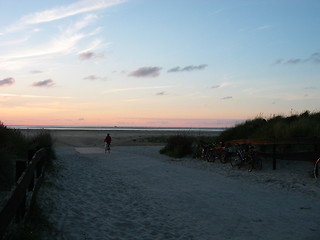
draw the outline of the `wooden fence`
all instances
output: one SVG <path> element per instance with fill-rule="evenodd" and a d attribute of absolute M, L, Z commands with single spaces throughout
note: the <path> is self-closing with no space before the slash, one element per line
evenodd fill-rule
<path fill-rule="evenodd" d="M 0 239 L 2 239 L 9 225 L 14 221 L 19 222 L 25 217 L 29 215 L 35 200 L 36 195 L 43 180 L 44 176 L 44 171 L 48 156 L 46 148 L 42 148 L 34 154 L 30 155 L 28 161 L 16 161 L 16 183 L 15 187 L 11 190 L 10 195 L 3 207 L 0 211 Z"/>
<path fill-rule="evenodd" d="M 320 138 L 292 138 L 290 139 L 283 139 L 279 140 L 275 139 L 244 139 L 236 140 L 225 142 L 226 145 L 236 145 L 249 144 L 257 146 L 269 146 L 269 150 L 271 147 L 271 151 L 258 151 L 258 154 L 263 157 L 267 157 L 272 158 L 273 164 L 273 169 L 276 170 L 277 160 L 280 159 L 297 160 L 312 161 L 316 161 L 320 156 Z M 309 146 L 310 151 L 295 151 L 291 149 L 297 146 L 301 147 L 302 146 Z M 282 148 L 280 152 L 280 148 Z"/>

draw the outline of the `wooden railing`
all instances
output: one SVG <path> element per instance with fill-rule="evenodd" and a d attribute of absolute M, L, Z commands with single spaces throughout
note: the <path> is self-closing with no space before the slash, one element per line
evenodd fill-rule
<path fill-rule="evenodd" d="M 17 162 L 16 173 L 16 179 L 17 181 L 15 187 L 11 190 L 10 195 L 3 207 L 0 211 L 0 239 L 2 239 L 9 225 L 14 221 L 20 221 L 29 214 L 35 201 L 35 198 L 40 186 L 44 176 L 44 171 L 48 156 L 46 148 L 42 148 L 33 155 L 29 161 L 23 161 Z"/>
<path fill-rule="evenodd" d="M 320 138 L 292 138 L 290 139 L 280 139 L 282 140 L 274 139 L 244 139 L 229 141 L 225 142 L 226 145 L 236 145 L 249 144 L 259 146 L 263 145 L 268 146 L 272 146 L 272 150 L 267 152 L 265 151 L 259 151 L 258 153 L 260 156 L 272 158 L 273 164 L 273 168 L 275 171 L 277 163 L 277 159 L 303 160 L 308 161 L 315 161 L 320 155 Z M 288 150 L 289 151 L 279 151 L 279 146 L 302 146 L 305 145 L 313 146 L 313 151 L 308 151 L 296 152 Z"/>

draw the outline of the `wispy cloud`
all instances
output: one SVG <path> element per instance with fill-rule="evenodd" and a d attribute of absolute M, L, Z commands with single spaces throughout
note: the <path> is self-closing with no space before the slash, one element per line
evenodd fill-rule
<path fill-rule="evenodd" d="M 206 64 L 202 64 L 200 65 L 191 65 L 183 67 L 179 67 L 179 66 L 169 69 L 168 72 L 181 72 L 188 71 L 201 70 L 205 69 L 208 65 Z"/>
<path fill-rule="evenodd" d="M 5 32 L 10 32 L 17 31 L 28 26 L 29 25 L 33 25 L 47 22 L 51 22 L 57 20 L 92 11 L 106 8 L 123 3 L 126 0 L 82 0 L 66 6 L 62 6 L 43 11 L 38 12 L 27 15 L 23 17 L 17 22 L 7 28 Z"/>
<path fill-rule="evenodd" d="M 8 77 L 10 78 L 6 78 L 2 80 L 0 80 L 0 87 L 5 86 L 9 86 L 14 84 L 15 80 L 14 78 Z"/>
<path fill-rule="evenodd" d="M 234 98 L 231 96 L 227 96 L 220 99 L 224 100 L 228 100 Z"/>
<path fill-rule="evenodd" d="M 320 52 L 316 52 L 312 54 L 307 58 L 299 58 L 283 59 L 279 59 L 276 61 L 275 61 L 274 65 L 278 65 L 282 64 L 287 65 L 295 65 L 299 64 L 308 63 L 320 64 Z"/>
<path fill-rule="evenodd" d="M 79 54 L 79 58 L 82 60 L 87 60 L 99 58 L 102 58 L 106 55 L 103 53 L 97 54 L 97 53 L 90 51 L 86 51 L 88 52 L 84 52 Z"/>
<path fill-rule="evenodd" d="M 101 77 L 94 75 L 89 75 L 89 76 L 82 78 L 85 80 L 95 81 L 96 80 L 100 80 L 104 81 L 107 80 L 107 77 Z"/>
<path fill-rule="evenodd" d="M 70 99 L 73 97 L 61 96 L 47 96 L 35 95 L 19 94 L 0 93 L 0 97 L 11 97 L 28 98 L 45 98 L 62 99 Z"/>
<path fill-rule="evenodd" d="M 164 91 L 156 93 L 157 96 L 163 96 L 168 94 Z"/>
<path fill-rule="evenodd" d="M 32 84 L 32 86 L 37 87 L 53 87 L 55 84 L 52 79 L 46 79 L 48 80 L 39 81 Z"/>
<path fill-rule="evenodd" d="M 269 25 L 262 25 L 258 27 L 257 26 L 257 30 L 264 30 L 269 29 L 272 27 Z"/>
<path fill-rule="evenodd" d="M 40 74 L 44 72 L 40 70 L 39 70 L 33 70 L 29 72 L 32 74 Z"/>
<path fill-rule="evenodd" d="M 124 92 L 129 91 L 145 90 L 148 89 L 158 89 L 169 88 L 172 86 L 153 86 L 149 87 L 140 87 L 128 88 L 124 88 L 112 89 L 105 92 L 106 93 Z"/>
<path fill-rule="evenodd" d="M 83 60 L 99 58 L 104 57 L 105 53 L 97 53 L 97 49 L 109 45 L 101 40 L 93 36 L 99 34 L 101 28 L 97 27 L 93 30 L 87 27 L 92 25 L 98 18 L 96 15 L 88 12 L 105 8 L 124 2 L 124 0 L 82 0 L 70 5 L 55 8 L 40 12 L 30 14 L 21 18 L 18 22 L 8 27 L 1 35 L 8 43 L 11 43 L 10 48 L 4 48 L 0 57 L 0 64 L 3 69 L 10 71 L 34 65 L 39 63 L 40 57 L 42 62 L 47 59 L 78 52 Z M 49 22 L 76 15 L 81 13 L 85 13 L 76 20 L 67 24 L 38 26 L 38 24 Z M 37 32 L 42 32 L 41 38 L 38 37 Z M 23 41 L 16 41 L 17 38 L 23 39 Z M 27 27 L 32 25 L 32 29 Z M 87 47 L 82 46 L 87 43 Z M 16 34 L 9 34 L 14 32 Z M 34 41 L 36 39 L 36 45 Z"/>
<path fill-rule="evenodd" d="M 138 69 L 130 73 L 129 72 L 129 76 L 138 77 L 151 77 L 153 78 L 159 76 L 160 72 L 162 68 L 158 67 L 142 67 Z"/>

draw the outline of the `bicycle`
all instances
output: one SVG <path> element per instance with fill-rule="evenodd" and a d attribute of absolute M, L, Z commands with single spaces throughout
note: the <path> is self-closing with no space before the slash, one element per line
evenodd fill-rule
<path fill-rule="evenodd" d="M 241 149 L 237 149 L 236 152 L 236 156 L 234 156 L 231 160 L 231 165 L 233 168 L 238 167 L 239 169 L 244 166 L 247 166 L 247 169 L 250 173 L 253 169 L 260 170 L 262 169 L 262 163 L 261 159 L 256 156 L 256 152 L 253 149 L 254 147 L 250 145 L 251 146 L 246 145 L 245 148 L 245 150 Z"/>
<path fill-rule="evenodd" d="M 318 158 L 315 163 L 314 168 L 314 176 L 316 179 L 319 178 L 320 166 L 320 158 Z"/>
<path fill-rule="evenodd" d="M 228 161 L 229 151 L 227 147 L 223 146 L 220 144 L 214 144 L 209 147 L 209 148 L 207 156 L 207 161 L 212 162 L 213 162 L 218 159 L 219 159 L 221 163 L 225 163 Z"/>
<path fill-rule="evenodd" d="M 206 160 L 208 159 L 209 149 L 210 144 L 206 143 L 201 143 L 197 146 L 195 154 L 196 159 L 197 158 L 198 158 L 202 160 Z"/>
<path fill-rule="evenodd" d="M 105 144 L 105 155 L 108 151 L 109 154 L 111 149 L 110 148 L 110 144 L 106 143 Z"/>

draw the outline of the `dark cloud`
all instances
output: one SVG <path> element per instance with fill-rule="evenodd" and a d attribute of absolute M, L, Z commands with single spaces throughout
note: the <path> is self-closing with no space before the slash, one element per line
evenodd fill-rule
<path fill-rule="evenodd" d="M 86 119 L 84 118 L 78 118 L 79 121 L 84 121 Z"/>
<path fill-rule="evenodd" d="M 232 96 L 227 96 L 220 99 L 224 100 L 232 99 Z"/>
<path fill-rule="evenodd" d="M 310 61 L 310 62 L 319 64 L 320 62 L 320 52 L 315 52 L 317 53 L 313 53 L 309 58 L 308 61 Z"/>
<path fill-rule="evenodd" d="M 98 54 L 91 51 L 86 51 L 88 52 L 84 52 L 80 54 L 79 53 L 79 58 L 82 60 L 88 60 L 98 58 L 102 58 L 106 55 L 103 53 Z"/>
<path fill-rule="evenodd" d="M 14 84 L 15 80 L 14 78 L 8 77 L 10 78 L 6 78 L 2 80 L 0 80 L 0 87 L 3 86 L 9 86 Z"/>
<path fill-rule="evenodd" d="M 79 58 L 82 60 L 86 60 L 90 59 L 94 57 L 94 53 L 92 52 L 85 52 L 80 54 L 79 53 Z"/>
<path fill-rule="evenodd" d="M 94 75 L 89 75 L 89 76 L 82 78 L 85 80 L 95 81 L 96 80 L 100 80 L 104 81 L 107 80 L 107 77 L 101 77 Z"/>
<path fill-rule="evenodd" d="M 290 59 L 285 62 L 287 64 L 298 64 L 304 62 L 304 60 L 303 59 L 295 58 L 294 59 Z"/>
<path fill-rule="evenodd" d="M 39 81 L 32 84 L 32 86 L 37 87 L 53 87 L 54 85 L 54 84 L 53 80 L 49 79 L 41 81 Z"/>
<path fill-rule="evenodd" d="M 220 87 L 220 85 L 213 85 L 211 88 L 215 89 Z"/>
<path fill-rule="evenodd" d="M 162 68 L 158 67 L 142 67 L 138 69 L 130 73 L 129 72 L 129 76 L 138 77 L 155 77 L 159 76 L 160 72 Z"/>
<path fill-rule="evenodd" d="M 183 67 L 175 67 L 171 69 L 168 70 L 168 72 L 181 72 L 188 71 L 201 70 L 205 69 L 208 65 L 206 64 L 202 64 L 200 65 L 196 65 L 198 66 L 192 65 L 191 65 Z"/>
<path fill-rule="evenodd" d="M 157 96 L 162 96 L 167 94 L 165 93 L 167 92 L 164 91 L 156 93 Z"/>
<path fill-rule="evenodd" d="M 312 54 L 307 58 L 293 58 L 285 60 L 286 59 L 279 59 L 273 64 L 278 65 L 282 64 L 289 65 L 295 65 L 305 63 L 312 63 L 319 64 L 320 62 L 320 52 L 316 52 Z"/>

